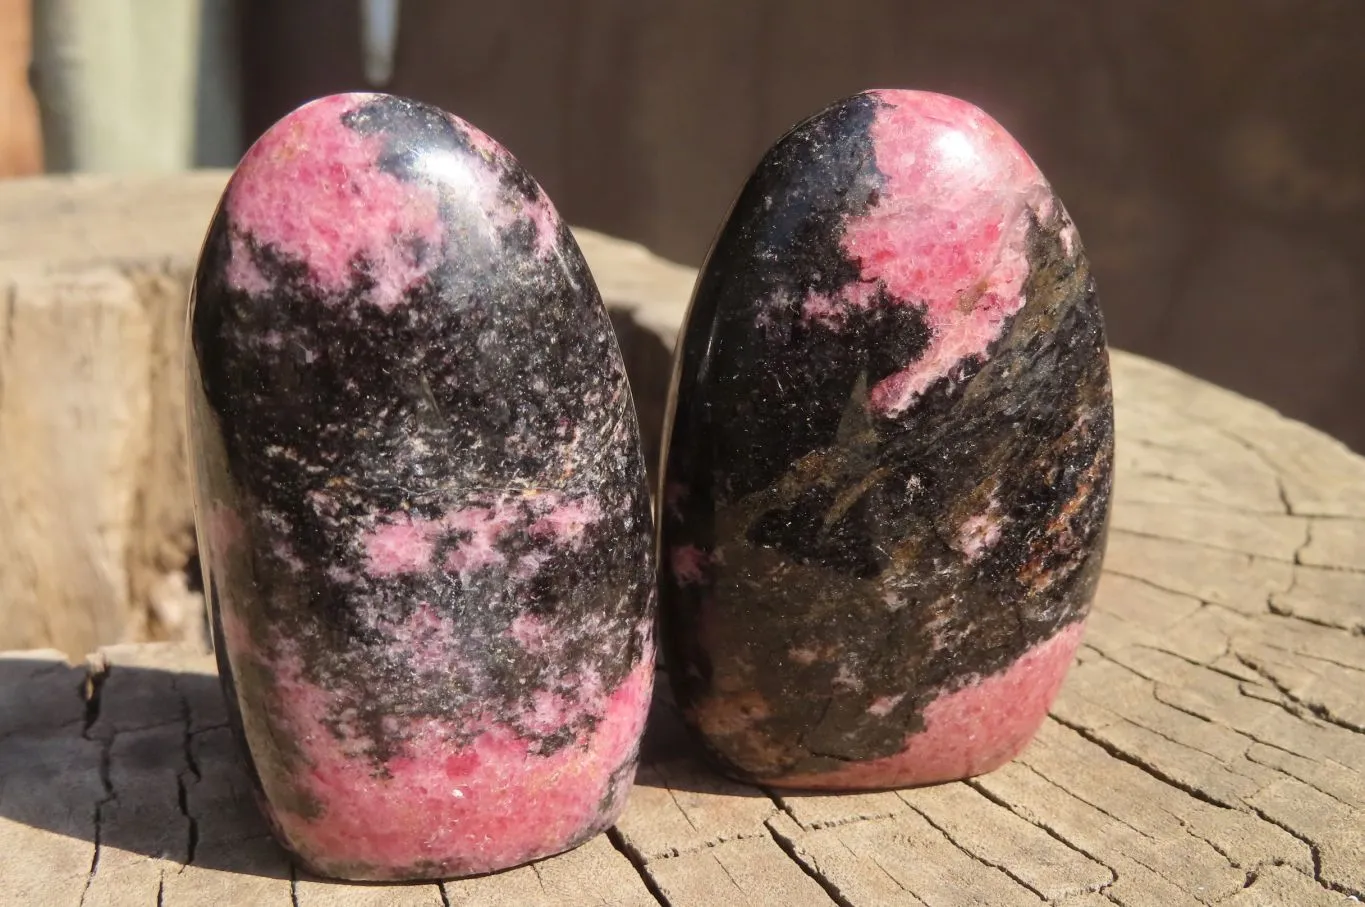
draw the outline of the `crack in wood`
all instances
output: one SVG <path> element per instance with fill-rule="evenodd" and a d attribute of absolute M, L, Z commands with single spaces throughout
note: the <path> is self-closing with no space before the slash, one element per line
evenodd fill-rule
<path fill-rule="evenodd" d="M 924 904 L 923 900 L 916 895 L 905 886 L 882 862 L 876 854 L 870 855 L 870 862 L 874 865 L 902 891 L 919 903 Z"/>
<path fill-rule="evenodd" d="M 1141 643 L 1132 644 L 1132 648 L 1144 649 L 1173 657 L 1185 662 L 1193 667 L 1201 668 L 1240 682 L 1247 682 L 1245 678 L 1209 663 L 1199 661 L 1179 652 L 1158 646 Z M 1221 658 L 1232 653 L 1232 641 L 1230 637 L 1226 642 L 1224 650 L 1216 658 Z M 1113 659 L 1105 657 L 1113 663 L 1120 664 Z"/>
<path fill-rule="evenodd" d="M 1192 594 L 1187 591 L 1165 586 L 1146 577 L 1105 566 L 1102 572 L 1115 576 L 1141 583 L 1161 592 L 1195 600 L 1202 604 L 1219 604 Z"/>
<path fill-rule="evenodd" d="M 1346 627 L 1339 623 L 1333 623 L 1330 619 L 1302 613 L 1294 609 L 1294 605 L 1287 598 L 1297 590 L 1301 571 L 1315 571 L 1359 574 L 1355 571 L 1332 570 L 1316 566 L 1304 566 L 1296 565 L 1293 570 L 1289 587 L 1279 592 L 1272 592 L 1267 600 L 1268 610 L 1274 615 L 1301 621 L 1307 624 L 1344 632 L 1353 636 L 1365 636 L 1365 617 L 1358 619 L 1356 623 Z"/>
<path fill-rule="evenodd" d="M 1306 848 L 1312 861 L 1314 881 L 1326 888 L 1350 894 L 1354 890 L 1324 878 L 1322 868 L 1322 842 L 1253 802 L 1278 782 L 1271 781 L 1249 795 L 1239 797 L 1237 802 L 1225 802 L 1196 786 L 1182 782 L 1138 753 L 1124 749 L 1102 735 L 1078 723 L 1054 715 L 1052 719 L 1070 728 L 1081 737 L 1098 746 L 1113 757 L 1129 764 L 1187 795 L 1216 807 L 1233 809 L 1248 813 L 1291 836 Z M 1257 744 L 1299 758 L 1305 758 L 1300 754 L 1262 738 L 1253 732 L 1211 721 L 1230 733 L 1248 740 L 1249 746 L 1244 756 L 1249 762 L 1265 765 L 1264 761 L 1256 759 L 1252 748 Z M 1306 778 L 1299 778 L 1281 767 L 1266 765 L 1284 777 L 1292 777 L 1349 809 L 1353 808 Z M 1235 866 L 1235 860 L 1206 836 L 1197 834 L 1182 821 L 1188 832 L 1207 843 Z M 1272 699 L 1263 701 L 1286 710 L 1298 720 L 1310 725 L 1312 720 L 1289 709 L 1289 703 Z M 1208 717 L 1182 709 L 1176 704 L 1165 702 L 1168 706 L 1209 722 Z M 1156 679 L 1143 677 L 1153 682 L 1153 694 L 1161 702 L 1159 692 L 1161 685 Z M 1236 689 L 1245 696 L 1246 689 L 1240 683 Z M 1263 861 L 1256 866 L 1267 865 Z"/>
<path fill-rule="evenodd" d="M 100 745 L 98 765 L 98 775 L 104 794 L 93 806 L 93 852 L 88 876 L 79 903 L 83 907 L 98 873 L 104 846 L 103 836 L 104 808 L 116 800 L 111 774 L 111 752 L 116 733 L 111 733 L 108 737 L 98 741 Z M 85 706 L 84 724 L 82 738 L 93 741 L 92 730 L 98 721 L 101 709 L 102 691 L 113 667 L 98 661 L 93 661 L 89 667 L 83 687 Z"/>
<path fill-rule="evenodd" d="M 1117 871 L 1110 863 L 1097 854 L 1071 841 L 1054 829 L 1030 816 L 1027 812 L 1015 808 L 1004 799 L 991 791 L 976 779 L 968 779 L 964 783 L 991 802 L 1022 819 L 1074 852 L 1092 861 L 1110 872 L 1111 878 L 1109 882 L 1101 885 L 1097 890 L 1100 894 L 1118 880 Z"/>
<path fill-rule="evenodd" d="M 192 714 L 188 699 L 182 690 L 176 687 L 179 694 L 184 728 L 182 736 L 182 753 L 186 768 L 176 774 L 177 782 L 177 803 L 180 811 L 187 821 L 187 841 L 185 865 L 193 864 L 195 860 L 199 834 L 198 821 L 189 808 L 189 786 L 186 780 L 187 772 L 197 781 L 202 778 L 193 751 Z"/>
<path fill-rule="evenodd" d="M 540 863 L 532 862 L 529 867 L 536 880 L 541 892 L 548 895 L 549 891 L 546 885 L 545 879 L 539 864 Z"/>
<path fill-rule="evenodd" d="M 1165 534 L 1155 531 L 1147 531 L 1118 526 L 1113 526 L 1110 530 L 1112 534 L 1176 543 L 1197 548 L 1254 558 L 1291 564 L 1299 563 L 1295 559 L 1297 552 L 1280 557 L 1249 552 L 1244 549 L 1205 541 L 1199 541 L 1174 535 Z M 1140 578 L 1109 569 L 1110 573 L 1132 579 Z M 1175 593 L 1188 595 L 1189 593 Z M 1304 546 L 1300 545 L 1299 550 Z"/>
<path fill-rule="evenodd" d="M 679 812 L 692 830 L 699 833 L 701 831 L 696 824 L 689 813 L 678 800 L 676 791 L 672 786 L 668 786 L 667 789 L 670 799 Z"/>
<path fill-rule="evenodd" d="M 1098 855 L 1069 840 L 1055 829 L 1036 821 L 1023 811 L 1015 809 L 1004 799 L 985 787 L 977 779 L 968 779 L 963 783 L 1002 809 L 1014 814 L 1052 839 L 1109 871 L 1112 877 L 1109 885 L 1118 880 L 1118 874 L 1111 865 Z M 1108 886 L 1100 885 L 1099 892 Z"/>
<path fill-rule="evenodd" d="M 1310 517 L 1306 519 L 1304 527 L 1304 538 L 1302 542 L 1296 549 L 1293 556 L 1293 561 L 1296 565 L 1303 566 L 1303 553 L 1311 546 L 1313 538 L 1313 529 L 1315 522 L 1314 518 Z"/>
<path fill-rule="evenodd" d="M 941 834 L 946 841 L 969 857 L 1000 872 L 1025 889 L 1031 892 L 1044 902 L 1048 900 L 1046 894 L 1032 885 L 1007 866 L 992 860 L 957 841 L 952 834 L 938 823 L 925 811 L 911 806 L 911 808 L 933 828 Z"/>
<path fill-rule="evenodd" d="M 648 872 L 644 856 L 627 842 L 617 827 L 613 825 L 606 833 L 608 840 L 616 851 L 624 856 L 633 868 L 648 892 L 656 902 L 664 907 L 671 907 L 670 903 L 651 874 Z"/>
<path fill-rule="evenodd" d="M 1082 727 L 1074 725 L 1054 716 L 1055 720 L 1072 730 L 1084 739 L 1102 749 L 1112 757 L 1137 768 L 1161 782 L 1216 809 L 1228 810 L 1245 814 L 1253 813 L 1245 804 L 1225 802 L 1166 774 L 1156 766 L 1144 761 L 1138 756 L 1123 749 L 1112 742 Z M 1183 830 L 1192 837 L 1207 845 L 1226 861 L 1231 867 L 1248 871 L 1249 876 L 1257 868 L 1268 864 L 1285 865 L 1283 859 L 1275 858 L 1258 861 L 1249 867 L 1243 865 L 1237 856 L 1208 836 L 1199 833 L 1191 824 L 1187 816 L 1162 806 L 1163 810 L 1173 817 Z M 1185 744 L 1172 740 L 1179 745 L 1189 747 Z"/>
<path fill-rule="evenodd" d="M 1310 660 L 1344 670 L 1365 675 L 1365 666 L 1351 664 L 1328 657 L 1316 652 L 1303 651 L 1287 648 L 1267 639 L 1268 640 L 1257 640 L 1258 644 L 1284 653 L 1288 657 Z M 1338 630 L 1341 628 L 1328 628 Z M 1361 678 L 1364 683 L 1365 678 Z"/>
<path fill-rule="evenodd" d="M 1061 791 L 1101 813 L 1120 825 L 1124 826 L 1147 840 L 1155 842 L 1159 840 L 1155 835 L 1138 827 L 1127 820 L 1117 815 L 1104 805 L 1073 790 L 1037 767 L 1025 761 L 1026 767 Z M 1094 743 L 1104 750 L 1104 746 L 1076 731 L 1081 736 L 1089 742 Z M 1178 789 L 1178 785 L 1166 781 L 1154 773 L 1148 772 L 1169 785 Z M 1074 731 L 1074 729 L 1055 718 L 1051 718 L 1057 723 Z M 1137 767 L 1144 768 L 1139 763 L 1129 762 Z M 1218 805 L 1213 800 L 1205 800 L 1214 805 Z"/>
<path fill-rule="evenodd" d="M 1279 496 L 1286 515 L 1297 515 L 1285 484 L 1279 467 L 1257 446 L 1249 440 L 1237 434 L 1230 429 L 1222 426 L 1212 425 L 1214 431 L 1253 454 L 1265 467 L 1268 473 L 1274 478 Z"/>
<path fill-rule="evenodd" d="M 711 854 L 712 858 L 738 894 L 742 895 L 746 893 L 738 880 L 734 877 L 729 868 L 725 865 L 724 861 L 714 854 Z"/>
<path fill-rule="evenodd" d="M 1024 768 L 1064 796 L 1070 797 L 1082 803 L 1155 844 L 1165 843 L 1154 836 L 1138 828 L 1092 799 L 1083 796 L 1025 761 Z M 1144 859 L 1140 852 L 1125 851 L 1121 856 L 1155 875 L 1174 887 L 1191 894 L 1196 894 L 1190 888 L 1190 883 L 1171 877 L 1154 861 Z M 1221 805 L 1187 790 L 1181 786 L 1166 780 L 1139 763 L 1117 757 L 1121 760 L 1132 765 L 1150 775 L 1167 786 L 1184 792 L 1196 799 L 1216 807 Z M 1120 870 L 1110 861 L 1087 853 L 1087 856 L 1114 872 L 1115 878 L 1114 883 L 1102 890 L 1102 894 L 1120 881 Z M 1063 836 L 1067 844 L 1079 850 L 1077 846 Z M 1190 835 L 1197 840 L 1204 840 L 1201 836 Z M 1103 745 L 1090 740 L 1104 750 Z M 1217 848 L 1209 847 L 1217 854 Z"/>
<path fill-rule="evenodd" d="M 99 718 L 101 706 L 101 692 L 109 672 L 109 666 L 100 661 L 96 660 L 91 662 L 84 680 L 83 695 L 85 707 L 83 735 L 87 739 L 91 739 L 90 734 L 93 727 Z"/>
<path fill-rule="evenodd" d="M 1248 750 L 1246 757 L 1248 761 L 1269 768 L 1312 788 L 1319 793 L 1333 800 L 1346 809 L 1357 809 L 1357 805 L 1326 789 L 1310 778 L 1284 767 L 1283 762 L 1272 763 L 1259 756 L 1254 746 L 1260 746 L 1272 751 L 1286 754 L 1297 759 L 1306 759 L 1301 755 L 1279 747 L 1256 740 L 1252 748 Z M 1251 796 L 1253 799 L 1261 794 L 1275 782 L 1271 782 Z M 1337 764 L 1339 768 L 1350 771 L 1349 767 Z"/>
<path fill-rule="evenodd" d="M 1265 679 L 1270 686 L 1291 702 L 1301 707 L 1317 719 L 1356 734 L 1365 734 L 1365 725 L 1359 725 L 1334 715 L 1328 706 L 1322 703 L 1308 701 L 1295 694 L 1266 669 L 1263 664 L 1252 657 L 1236 652 L 1235 657 L 1242 663 Z"/>
<path fill-rule="evenodd" d="M 818 831 L 840 827 L 858 822 L 869 821 L 893 817 L 898 813 L 894 811 L 866 812 L 846 815 L 831 819 L 801 821 L 787 804 L 782 803 L 781 807 L 784 814 L 790 818 L 806 831 Z"/>
<path fill-rule="evenodd" d="M 856 907 L 844 894 L 835 882 L 819 869 L 818 860 L 813 857 L 804 857 L 800 854 L 795 841 L 787 838 L 772 827 L 770 823 L 764 823 L 769 835 L 780 850 L 820 887 L 837 907 Z M 904 886 L 879 864 L 875 864 L 903 890 Z"/>

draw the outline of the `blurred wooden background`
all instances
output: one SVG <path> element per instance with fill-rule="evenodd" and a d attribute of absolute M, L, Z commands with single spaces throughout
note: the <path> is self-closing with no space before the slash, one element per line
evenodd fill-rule
<path fill-rule="evenodd" d="M 1365 3 L 1354 0 L 1132 0 L 1119 5 L 1075 0 L 917 2 L 912 0 L 531 0 L 402 0 L 391 91 L 437 103 L 479 124 L 507 144 L 537 175 L 571 221 L 642 242 L 664 256 L 696 265 L 743 179 L 764 149 L 793 122 L 845 94 L 873 86 L 915 87 L 957 94 L 982 105 L 1017 135 L 1049 175 L 1078 222 L 1096 266 L 1113 342 L 1256 397 L 1365 451 L 1365 411 L 1355 402 L 1365 374 L 1365 88 Z M 364 87 L 359 1 L 168 0 L 201 8 L 199 81 L 194 108 L 193 164 L 231 165 L 246 142 L 293 106 L 320 93 Z M 148 55 L 179 61 L 175 50 L 144 45 L 194 30 L 155 11 L 168 4 L 118 0 L 128 15 L 167 26 L 143 31 L 129 68 L 168 76 Z M 0 149 L 0 171 L 21 173 L 33 138 L 13 125 Z M 127 116 L 147 119 L 146 133 L 166 129 L 167 103 L 134 95 Z M 7 41 L 27 3 L 0 0 Z M 54 22 L 80 0 L 32 0 Z M 57 147 L 47 165 L 60 170 L 64 149 Z M 10 53 L 0 79 L 19 72 Z"/>
<path fill-rule="evenodd" d="M 1074 215 L 1095 263 L 1114 345 L 1163 360 L 1276 406 L 1365 450 L 1365 411 L 1355 402 L 1365 377 L 1365 92 L 1365 4 L 1355 0 L 1129 0 L 1121 5 L 1071 0 L 917 2 L 913 0 L 616 0 L 470 2 L 403 0 L 392 91 L 434 102 L 475 122 L 507 144 L 531 168 L 572 221 L 642 242 L 663 255 L 695 265 L 756 158 L 791 124 L 842 95 L 873 86 L 915 87 L 958 94 L 983 106 L 1018 136 L 1051 178 Z M 363 84 L 357 5 L 324 0 L 248 0 L 242 33 L 245 133 L 252 136 L 307 96 Z"/>

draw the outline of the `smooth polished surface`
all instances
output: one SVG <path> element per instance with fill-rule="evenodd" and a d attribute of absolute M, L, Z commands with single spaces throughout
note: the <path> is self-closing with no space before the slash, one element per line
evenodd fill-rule
<path fill-rule="evenodd" d="M 564 850 L 607 828 L 625 806 L 652 686 L 654 601 L 649 509 L 635 416 L 613 330 L 576 244 L 543 191 L 506 151 L 477 129 L 432 107 L 382 95 L 341 95 L 316 101 L 283 119 L 252 148 L 234 175 L 210 229 L 198 270 L 190 326 L 190 406 L 199 532 L 222 677 L 265 811 L 280 839 L 317 873 L 354 879 L 438 878 L 496 870 Z"/>
<path fill-rule="evenodd" d="M 992 770 L 1019 753 L 1044 718 L 1078 646 L 1102 561 L 1112 473 L 1112 399 L 1102 321 L 1076 228 L 1031 159 L 997 123 L 964 101 L 927 93 L 879 90 L 848 98 L 799 125 L 771 149 L 741 193 L 702 271 L 681 344 L 663 492 L 660 551 L 668 665 L 684 717 L 720 765 L 740 778 L 793 787 L 869 788 L 952 780 Z"/>

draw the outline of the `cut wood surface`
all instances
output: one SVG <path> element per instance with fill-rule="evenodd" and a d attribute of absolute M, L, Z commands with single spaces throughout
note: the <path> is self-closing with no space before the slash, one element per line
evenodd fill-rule
<path fill-rule="evenodd" d="M 1114 354 L 1119 474 L 1107 566 L 1078 662 L 1039 737 L 1019 759 L 984 778 L 930 788 L 838 796 L 771 792 L 722 780 L 696 759 L 665 694 L 656 703 L 630 808 L 611 832 L 572 852 L 498 875 L 437 885 L 363 886 L 328 883 L 299 872 L 267 835 L 230 736 L 210 655 L 189 645 L 108 646 L 75 668 L 54 650 L 0 655 L 0 905 L 575 905 L 988 905 L 1344 905 L 1365 895 L 1365 461 L 1335 441 L 1262 406 L 1147 360 Z M 634 248 L 585 233 L 584 246 L 605 292 L 662 348 L 679 319 L 691 276 Z M 156 328 L 137 335 L 116 313 L 137 308 L 126 296 L 83 327 L 81 337 L 115 335 L 128 350 L 155 344 Z M 122 430 L 105 416 L 99 463 L 120 463 Z M 15 480 L 6 474 L 0 489 L 0 545 L 16 544 L 6 511 Z M 167 390 L 154 387 L 125 419 L 149 419 Z M 118 260 L 136 261 L 138 238 L 105 238 Z M 100 279 L 148 273 L 168 258 L 147 257 Z M 0 263 L 17 248 L 40 240 L 0 233 Z M 83 591 L 92 607 L 137 602 L 126 588 L 121 599 Z M 0 384 L 0 445 L 13 411 Z M 50 468 L 62 482 L 77 482 L 74 462 Z M 81 269 L 107 268 L 109 251 L 79 261 Z M 0 378 L 17 368 L 13 348 L 0 355 Z M 65 216 L 51 205 L 31 233 Z M 43 273 L 72 279 L 72 259 Z M 652 391 L 636 386 L 645 408 L 656 405 Z M 0 230 L 14 213 L 0 198 Z"/>

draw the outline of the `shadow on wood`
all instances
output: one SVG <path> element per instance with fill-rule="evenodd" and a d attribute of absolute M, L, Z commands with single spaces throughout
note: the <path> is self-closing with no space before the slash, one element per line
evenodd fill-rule
<path fill-rule="evenodd" d="M 180 876 L 208 871 L 289 883 L 299 875 L 286 851 L 275 842 L 255 801 L 248 770 L 230 726 L 212 655 L 179 646 L 112 647 L 85 667 L 74 667 L 57 658 L 17 656 L 0 659 L 0 690 L 21 692 L 25 695 L 0 698 L 0 848 L 31 855 L 37 892 L 51 880 L 79 895 L 86 884 L 115 885 L 123 892 L 145 888 L 152 903 L 169 866 Z M 760 802 L 764 816 L 775 810 L 766 793 L 713 776 L 695 759 L 696 749 L 683 731 L 664 680 L 660 676 L 642 755 L 646 761 L 663 764 L 667 785 L 658 768 L 644 768 L 638 783 L 662 788 Z"/>
<path fill-rule="evenodd" d="M 273 840 L 253 801 L 249 781 L 232 736 L 211 657 L 179 653 L 184 670 L 96 662 L 87 670 L 60 662 L 19 658 L 0 661 L 0 688 L 30 692 L 22 714 L 4 712 L 0 744 L 1 818 L 50 833 L 27 843 L 57 877 L 89 876 L 95 867 L 105 877 L 115 868 L 123 886 L 148 860 L 289 880 L 291 862 Z M 161 880 L 155 872 L 147 881 L 153 895 Z"/>
<path fill-rule="evenodd" d="M 630 805 L 613 830 L 570 853 L 494 876 L 448 883 L 374 889 L 291 878 L 287 859 L 265 833 L 228 729 L 210 655 L 156 644 L 102 649 L 92 671 L 68 666 L 56 652 L 0 655 L 0 904 L 162 903 L 506 905 L 767 905 L 1024 903 L 1095 907 L 1109 903 L 1331 905 L 1365 893 L 1365 701 L 1365 458 L 1275 411 L 1151 362 L 1116 352 L 1113 358 L 1118 444 L 1115 509 L 1105 571 L 1076 665 L 1037 740 L 1014 762 L 968 783 L 844 796 L 773 795 L 718 778 L 697 761 L 660 700 Z M 677 274 L 666 299 L 681 300 L 684 275 Z M 631 317 L 666 321 L 642 304 Z"/>

